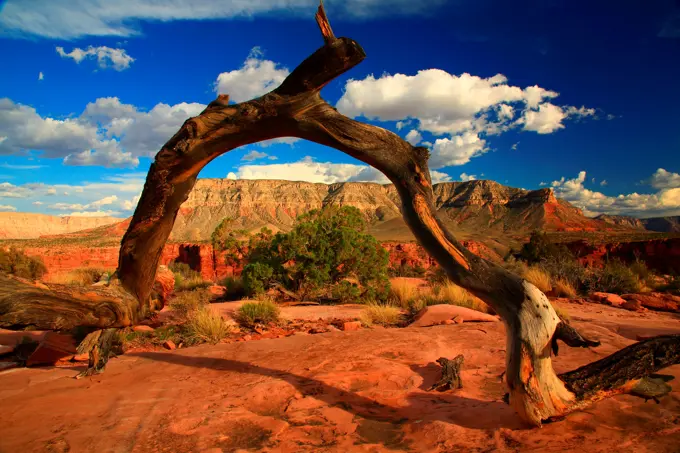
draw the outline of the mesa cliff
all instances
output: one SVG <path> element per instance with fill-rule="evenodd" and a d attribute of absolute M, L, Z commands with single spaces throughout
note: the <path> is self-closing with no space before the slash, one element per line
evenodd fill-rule
<path fill-rule="evenodd" d="M 413 240 L 411 234 L 402 219 L 400 201 L 394 186 L 390 184 L 362 183 L 353 182 L 330 184 L 268 180 L 200 179 L 179 212 L 171 237 L 175 241 L 205 241 L 223 218 L 234 218 L 234 227 L 254 230 L 265 226 L 275 231 L 290 229 L 298 215 L 330 205 L 350 205 L 358 208 L 365 215 L 369 225 L 369 231 L 381 240 Z M 501 234 L 523 235 L 537 229 L 548 231 L 589 231 L 621 229 L 621 227 L 585 217 L 581 211 L 565 201 L 557 199 L 550 188 L 531 191 L 504 186 L 493 181 L 479 180 L 478 181 L 441 183 L 433 185 L 436 207 L 441 220 L 455 231 L 486 232 Z"/>
<path fill-rule="evenodd" d="M 114 217 L 92 217 L 70 216 L 55 216 L 31 213 L 0 212 L 0 239 L 31 239 L 47 235 L 55 235 L 66 234 L 120 222 L 122 219 Z"/>

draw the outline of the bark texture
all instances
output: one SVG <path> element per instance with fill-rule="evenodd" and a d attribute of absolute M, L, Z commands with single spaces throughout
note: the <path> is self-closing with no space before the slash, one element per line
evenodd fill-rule
<path fill-rule="evenodd" d="M 464 361 L 464 355 L 459 355 L 450 360 L 443 357 L 440 358 L 436 361 L 442 366 L 442 378 L 428 389 L 431 391 L 434 390 L 442 391 L 462 388 L 462 378 L 460 374 L 462 365 Z"/>
<path fill-rule="evenodd" d="M 56 329 L 85 325 L 102 328 L 129 325 L 139 321 L 151 308 L 150 296 L 162 248 L 169 236 L 181 205 L 187 198 L 202 168 L 218 156 L 241 146 L 277 137 L 297 137 L 335 148 L 378 169 L 394 183 L 402 202 L 404 218 L 418 240 L 445 270 L 451 279 L 489 304 L 503 319 L 507 328 L 506 380 L 509 390 L 509 401 L 521 418 L 534 425 L 568 413 L 609 395 L 630 391 L 646 376 L 658 369 L 678 362 L 678 337 L 669 337 L 626 349 L 606 359 L 558 377 L 552 368 L 551 355 L 559 339 L 571 346 L 592 347 L 598 343 L 585 339 L 558 317 L 546 296 L 532 284 L 494 264 L 476 256 L 463 247 L 436 217 L 426 148 L 412 146 L 390 131 L 345 117 L 321 98 L 319 92 L 322 87 L 363 60 L 366 55 L 359 44 L 348 38 L 336 38 L 321 5 L 316 16 L 325 44 L 299 65 L 279 87 L 259 98 L 237 104 L 229 104 L 227 95 L 221 95 L 199 115 L 188 120 L 157 154 L 148 174 L 142 195 L 128 230 L 122 240 L 118 271 L 123 290 L 107 288 L 80 294 L 53 285 L 41 289 L 0 279 L 0 326 L 34 324 Z M 598 377 L 608 384 L 595 389 Z M 12 294 L 19 294 L 19 302 L 12 301 Z"/>

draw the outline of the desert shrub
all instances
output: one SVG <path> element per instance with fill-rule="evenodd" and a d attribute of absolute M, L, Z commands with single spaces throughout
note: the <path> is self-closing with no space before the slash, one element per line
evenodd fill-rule
<path fill-rule="evenodd" d="M 175 291 L 192 291 L 198 289 L 205 288 L 212 285 L 212 283 L 204 280 L 201 274 L 193 269 L 186 263 L 176 262 L 172 261 L 168 266 L 175 276 Z"/>
<path fill-rule="evenodd" d="M 400 309 L 394 306 L 375 303 L 370 303 L 361 311 L 360 318 L 361 322 L 365 325 L 370 326 L 375 324 L 385 326 L 394 326 L 399 324 L 402 320 L 402 313 Z"/>
<path fill-rule="evenodd" d="M 230 276 L 225 278 L 219 283 L 226 288 L 225 296 L 227 300 L 239 300 L 243 298 L 246 294 L 242 277 L 232 277 Z"/>
<path fill-rule="evenodd" d="M 397 266 L 390 266 L 388 269 L 388 273 L 389 277 L 404 277 L 419 278 L 423 277 L 426 273 L 426 269 L 419 264 L 415 266 L 412 266 L 408 264 L 401 264 Z"/>
<path fill-rule="evenodd" d="M 550 274 L 540 267 L 536 266 L 531 266 L 523 273 L 522 277 L 531 283 L 544 293 L 552 290 Z"/>
<path fill-rule="evenodd" d="M 175 280 L 175 287 L 176 291 L 184 292 L 187 291 L 192 291 L 205 288 L 212 286 L 212 282 L 204 280 L 201 276 L 193 277 L 194 278 L 186 279 L 180 278 Z"/>
<path fill-rule="evenodd" d="M 73 271 L 74 282 L 85 286 L 87 285 L 91 285 L 98 282 L 104 278 L 105 280 L 110 274 L 106 271 L 101 269 L 93 268 L 81 268 Z"/>
<path fill-rule="evenodd" d="M 548 258 L 563 257 L 574 257 L 567 247 L 561 244 L 552 243 L 544 232 L 535 231 L 531 234 L 529 242 L 524 244 L 519 254 L 521 258 L 531 264 L 539 263 L 543 260 Z"/>
<path fill-rule="evenodd" d="M 160 327 L 150 332 L 136 332 L 130 328 L 119 330 L 115 343 L 119 343 L 123 350 L 128 350 L 135 347 L 160 346 L 167 341 L 173 341 L 177 346 L 185 341 L 181 327 L 172 325 Z"/>
<path fill-rule="evenodd" d="M 9 249 L 0 248 L 0 271 L 23 278 L 30 279 L 39 279 L 48 271 L 40 258 L 27 256 L 23 251 L 11 246 Z"/>
<path fill-rule="evenodd" d="M 587 273 L 584 285 L 588 291 L 593 292 L 597 291 L 620 294 L 638 292 L 642 286 L 638 277 L 628 266 L 617 260 L 611 260 L 601 269 L 592 269 Z"/>
<path fill-rule="evenodd" d="M 246 294 L 251 296 L 263 293 L 269 287 L 274 271 L 272 267 L 265 263 L 256 262 L 247 264 L 244 268 L 242 274 L 243 287 Z"/>
<path fill-rule="evenodd" d="M 246 269 L 244 269 L 244 285 L 250 294 L 268 286 L 272 282 L 277 282 L 287 289 L 297 293 L 303 298 L 321 298 L 332 294 L 333 287 L 348 279 L 356 280 L 367 292 L 366 296 L 384 300 L 389 290 L 388 270 L 388 254 L 373 236 L 365 232 L 366 225 L 360 210 L 349 206 L 330 206 L 322 210 L 313 210 L 299 217 L 293 229 L 287 233 L 278 233 L 267 240 L 266 235 L 260 240 L 252 241 L 249 248 L 248 261 L 253 265 L 269 266 L 256 269 L 251 267 L 251 275 L 246 278 Z M 257 279 L 263 285 L 255 285 Z M 270 276 L 268 268 L 272 271 Z"/>
<path fill-rule="evenodd" d="M 656 279 L 654 274 L 647 266 L 646 262 L 636 257 L 635 261 L 632 262 L 629 266 L 630 270 L 637 276 L 641 284 L 641 291 L 644 287 L 644 289 L 654 288 L 657 284 Z"/>
<path fill-rule="evenodd" d="M 80 269 L 75 269 L 68 272 L 49 276 L 47 280 L 52 283 L 56 283 L 68 285 L 81 286 L 88 286 L 103 281 L 107 281 L 113 273 L 102 269 L 92 268 L 78 268 Z"/>
<path fill-rule="evenodd" d="M 512 255 L 507 256 L 502 265 L 505 269 L 515 274 L 520 276 L 524 274 L 528 268 L 527 263 L 516 258 Z"/>
<path fill-rule="evenodd" d="M 333 299 L 337 299 L 341 303 L 345 303 L 360 302 L 360 298 L 362 294 L 361 289 L 357 284 L 349 281 L 345 280 L 334 286 L 333 287 L 331 293 Z"/>
<path fill-rule="evenodd" d="M 667 283 L 662 285 L 657 288 L 657 290 L 676 294 L 680 294 L 680 276 L 676 275 L 672 275 Z"/>
<path fill-rule="evenodd" d="M 280 310 L 276 303 L 269 300 L 261 300 L 256 302 L 246 302 L 236 311 L 236 321 L 240 324 L 247 327 L 251 327 L 258 323 L 267 324 L 272 322 L 276 322 L 279 320 Z"/>
<path fill-rule="evenodd" d="M 417 287 L 412 282 L 398 280 L 391 283 L 388 299 L 391 303 L 403 308 L 407 308 L 411 300 L 415 299 L 418 295 Z"/>
<path fill-rule="evenodd" d="M 440 304 L 444 304 L 455 305 L 471 309 L 485 313 L 493 313 L 492 309 L 477 297 L 473 295 L 463 288 L 453 283 L 449 282 L 442 286 L 436 298 Z M 427 305 L 432 305 L 432 303 L 428 303 Z"/>
<path fill-rule="evenodd" d="M 551 276 L 553 280 L 561 280 L 569 283 L 577 290 L 582 289 L 586 275 L 586 268 L 571 256 L 562 255 L 560 256 L 547 257 L 540 262 L 540 267 L 544 270 Z"/>
<path fill-rule="evenodd" d="M 207 305 L 203 305 L 195 312 L 190 315 L 185 326 L 185 337 L 189 344 L 202 343 L 216 343 L 228 336 L 231 330 L 231 326 L 225 322 L 223 318 L 212 310 Z"/>
<path fill-rule="evenodd" d="M 569 281 L 564 279 L 559 278 L 554 281 L 553 285 L 553 289 L 557 297 L 564 297 L 573 298 L 577 296 L 577 291 L 574 287 Z"/>
<path fill-rule="evenodd" d="M 206 290 L 196 290 L 194 291 L 185 291 L 178 293 L 175 297 L 171 299 L 169 305 L 173 312 L 181 319 L 185 320 L 189 318 L 192 314 L 196 312 L 202 307 L 206 306 L 210 300 L 210 293 Z"/>

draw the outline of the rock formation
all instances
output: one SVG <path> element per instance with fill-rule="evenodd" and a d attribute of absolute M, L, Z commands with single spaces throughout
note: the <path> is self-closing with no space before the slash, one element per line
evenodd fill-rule
<path fill-rule="evenodd" d="M 393 185 L 354 182 L 330 184 L 267 180 L 200 179 L 182 207 L 175 223 L 171 238 L 178 241 L 206 240 L 223 218 L 234 218 L 236 227 L 255 230 L 265 226 L 276 231 L 289 229 L 298 215 L 330 204 L 355 206 L 365 214 L 370 226 L 370 231 L 382 240 L 409 240 L 413 237 L 401 218 L 399 198 Z M 583 216 L 581 211 L 563 200 L 556 199 L 551 188 L 532 191 L 507 187 L 493 181 L 477 180 L 468 182 L 448 182 L 433 185 L 435 204 L 441 219 L 449 226 L 459 230 L 478 232 L 482 229 L 507 234 L 525 234 L 535 229 L 550 231 L 591 231 L 621 228 Z"/>
<path fill-rule="evenodd" d="M 47 235 L 57 235 L 70 233 L 116 223 L 120 222 L 123 219 L 112 217 L 107 217 L 55 216 L 31 213 L 0 212 L 0 239 L 31 239 Z"/>

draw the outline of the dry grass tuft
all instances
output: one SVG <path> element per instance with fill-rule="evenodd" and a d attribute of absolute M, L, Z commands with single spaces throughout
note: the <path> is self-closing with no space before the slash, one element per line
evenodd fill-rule
<path fill-rule="evenodd" d="M 209 306 L 204 305 L 195 312 L 189 316 L 188 322 L 185 326 L 187 340 L 192 343 L 216 343 L 228 336 L 231 331 L 231 326 L 224 321 L 221 316 L 212 311 Z"/>
<path fill-rule="evenodd" d="M 454 305 L 472 309 L 484 313 L 493 313 L 492 309 L 477 297 L 473 295 L 463 288 L 453 283 L 450 282 L 440 287 L 437 297 L 440 301 L 440 303 Z"/>
<path fill-rule="evenodd" d="M 522 276 L 525 279 L 531 283 L 535 286 L 541 291 L 545 293 L 552 290 L 551 280 L 550 276 L 546 271 L 539 267 L 535 266 L 531 266 L 526 270 Z"/>
<path fill-rule="evenodd" d="M 383 305 L 375 303 L 370 303 L 361 311 L 360 318 L 361 322 L 365 325 L 370 326 L 375 324 L 385 326 L 394 326 L 399 324 L 402 319 L 402 312 L 398 307 L 387 305 Z"/>
<path fill-rule="evenodd" d="M 396 280 L 391 282 L 389 298 L 390 302 L 402 308 L 408 308 L 410 302 L 416 298 L 418 294 L 417 286 L 412 282 L 401 280 Z"/>
<path fill-rule="evenodd" d="M 560 318 L 567 321 L 570 320 L 570 316 L 569 315 L 566 311 L 559 307 L 555 304 L 552 304 L 553 308 L 557 314 Z"/>
<path fill-rule="evenodd" d="M 271 322 L 278 322 L 280 315 L 280 309 L 277 304 L 267 298 L 256 302 L 246 302 L 237 310 L 235 318 L 238 323 L 247 327 L 251 327 L 258 323 L 267 324 Z"/>
<path fill-rule="evenodd" d="M 209 303 L 210 299 L 210 293 L 206 290 L 197 290 L 195 291 L 186 291 L 179 293 L 171 300 L 169 305 L 173 312 L 179 319 L 188 320 L 191 316 Z"/>
<path fill-rule="evenodd" d="M 573 285 L 568 281 L 564 279 L 557 279 L 553 285 L 553 289 L 557 297 L 562 297 L 573 298 L 577 297 L 577 292 Z"/>
<path fill-rule="evenodd" d="M 108 278 L 113 272 L 95 268 L 80 268 L 65 273 L 49 275 L 46 279 L 47 282 L 67 285 L 88 286 Z"/>

